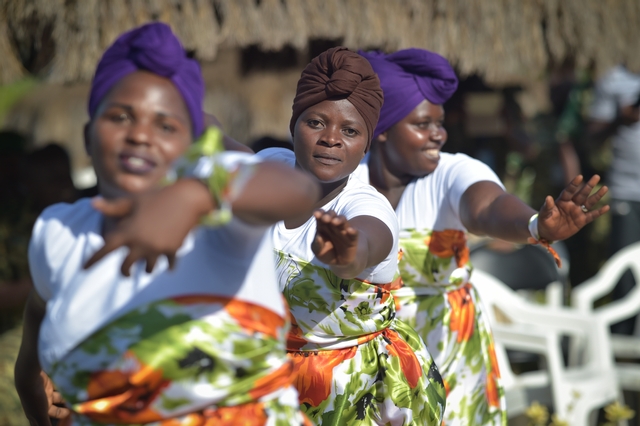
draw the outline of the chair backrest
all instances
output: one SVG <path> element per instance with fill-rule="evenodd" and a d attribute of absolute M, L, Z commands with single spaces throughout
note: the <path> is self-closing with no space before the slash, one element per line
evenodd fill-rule
<path fill-rule="evenodd" d="M 619 396 L 617 377 L 615 372 L 610 340 L 607 326 L 597 318 L 567 307 L 535 304 L 527 301 L 497 279 L 481 271 L 475 270 L 471 281 L 478 290 L 481 300 L 485 307 L 494 332 L 496 347 L 532 352 L 543 355 L 546 360 L 546 369 L 539 372 L 547 377 L 552 389 L 554 409 L 560 418 L 572 424 L 587 424 L 585 419 L 594 410 L 616 400 Z M 566 337 L 580 342 L 580 356 L 575 364 L 567 366 L 564 360 L 561 338 Z M 532 389 L 539 387 L 540 381 L 527 383 L 518 376 L 513 377 L 509 367 L 504 360 L 500 366 L 508 375 L 506 381 L 517 389 L 518 383 Z"/>
<path fill-rule="evenodd" d="M 481 299 L 492 325 L 512 327 L 517 326 L 525 334 L 529 331 L 537 336 L 541 333 L 547 333 L 558 337 L 565 336 L 579 339 L 583 342 L 586 356 L 583 360 L 582 368 L 590 366 L 600 369 L 613 369 L 613 362 L 608 331 L 602 323 L 591 316 L 570 308 L 559 306 L 542 305 L 529 302 L 520 296 L 499 280 L 485 272 L 475 270 L 471 280 L 480 293 Z"/>
<path fill-rule="evenodd" d="M 610 325 L 631 317 L 640 311 L 640 285 L 636 285 L 624 298 L 613 302 L 601 307 L 596 310 L 593 306 L 594 302 L 612 291 L 622 275 L 629 269 L 640 283 L 640 243 L 635 243 L 619 251 L 610 258 L 595 276 L 574 288 L 572 292 L 572 305 L 583 313 L 596 313 L 601 320 Z"/>

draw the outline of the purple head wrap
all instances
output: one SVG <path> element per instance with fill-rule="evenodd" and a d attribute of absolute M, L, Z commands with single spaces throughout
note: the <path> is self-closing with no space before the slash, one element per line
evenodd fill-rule
<path fill-rule="evenodd" d="M 419 104 L 425 99 L 434 104 L 440 105 L 450 98 L 457 88 L 458 81 L 454 71 L 448 61 L 443 57 L 427 50 L 412 48 L 389 54 L 378 52 L 358 52 L 368 60 L 379 77 L 384 96 L 384 101 L 377 126 L 374 132 L 374 138 L 387 130 L 405 117 Z"/>
<path fill-rule="evenodd" d="M 203 78 L 198 63 L 193 59 L 188 58 L 185 51 L 178 38 L 174 35 L 169 26 L 163 23 L 153 22 L 139 27 L 120 35 L 114 43 L 106 50 L 98 64 L 92 83 L 88 107 L 90 116 L 93 120 L 100 103 L 114 85 L 125 76 L 139 70 L 145 70 L 171 80 L 182 96 L 190 114 L 193 136 L 197 137 L 203 132 L 203 100 L 205 91 Z"/>

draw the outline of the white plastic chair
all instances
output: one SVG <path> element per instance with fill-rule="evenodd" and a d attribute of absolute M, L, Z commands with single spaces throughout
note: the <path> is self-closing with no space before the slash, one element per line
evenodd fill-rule
<path fill-rule="evenodd" d="M 474 271 L 472 281 L 478 290 L 491 322 L 497 354 L 507 397 L 507 409 L 510 416 L 517 413 L 523 403 L 529 404 L 535 399 L 544 404 L 546 392 L 558 417 L 573 426 L 586 426 L 593 411 L 619 399 L 619 391 L 612 359 L 608 331 L 601 323 L 573 309 L 560 306 L 538 305 L 525 300 L 496 278 L 481 271 Z M 530 352 L 542 355 L 546 361 L 546 370 L 514 375 L 506 358 L 506 349 Z M 580 339 L 586 349 L 581 364 L 565 367 L 560 339 L 565 336 Z"/>
<path fill-rule="evenodd" d="M 621 250 L 609 259 L 595 276 L 576 287 L 572 293 L 572 305 L 579 311 L 596 319 L 608 329 L 612 325 L 640 313 L 640 285 L 636 285 L 624 298 L 594 309 L 594 302 L 612 291 L 620 278 L 629 268 L 636 278 L 636 282 L 640 284 L 640 243 L 636 243 Z M 640 337 L 612 334 L 611 339 L 612 350 L 615 357 L 627 359 L 640 359 Z M 640 391 L 640 364 L 618 362 L 615 366 L 619 383 L 623 390 Z M 570 354 L 570 363 L 578 363 L 582 350 L 580 341 L 575 341 L 571 347 Z M 636 332 L 640 330 L 640 324 L 636 324 Z"/>

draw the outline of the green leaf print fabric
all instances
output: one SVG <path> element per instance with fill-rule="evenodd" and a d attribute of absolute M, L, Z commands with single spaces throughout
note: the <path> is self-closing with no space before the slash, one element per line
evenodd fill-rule
<path fill-rule="evenodd" d="M 303 411 L 318 425 L 440 425 L 445 405 L 444 388 L 439 374 L 422 340 L 412 328 L 396 318 L 396 303 L 390 291 L 397 283 L 376 285 L 353 279 L 341 279 L 324 267 L 315 265 L 277 250 L 277 269 L 292 316 L 292 326 L 287 345 L 297 376 L 295 385 L 299 393 Z"/>
<path fill-rule="evenodd" d="M 400 238 L 401 258 L 398 264 L 404 287 L 392 291 L 399 304 L 398 317 L 413 327 L 424 340 L 438 367 L 447 390 L 447 408 L 445 414 L 446 426 L 469 425 L 507 425 L 506 404 L 496 359 L 489 325 L 476 291 L 470 282 L 472 269 L 469 259 L 466 234 L 459 230 L 434 231 L 409 229 L 401 232 Z"/>
<path fill-rule="evenodd" d="M 75 425 L 106 424 L 146 424 L 174 426 L 198 424 L 235 425 L 240 417 L 245 425 L 274 425 L 283 426 L 308 424 L 299 409 L 297 395 L 291 384 L 293 367 L 286 354 L 284 340 L 288 325 L 284 319 L 268 309 L 236 300 L 211 296 L 188 296 L 154 302 L 134 310 L 106 325 L 88 338 L 52 367 L 48 373 L 74 412 Z"/>

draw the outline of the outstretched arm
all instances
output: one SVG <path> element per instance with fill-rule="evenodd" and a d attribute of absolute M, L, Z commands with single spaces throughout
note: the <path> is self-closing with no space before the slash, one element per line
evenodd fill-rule
<path fill-rule="evenodd" d="M 380 220 L 371 216 L 358 216 L 349 220 L 333 211 L 326 212 L 319 210 L 314 213 L 317 225 L 316 235 L 312 244 L 312 250 L 318 259 L 329 266 L 332 271 L 341 278 L 350 279 L 357 277 L 364 270 L 381 262 L 387 257 L 393 246 L 393 237 L 390 229 Z"/>
<path fill-rule="evenodd" d="M 132 199 L 109 200 L 97 199 L 93 206 L 108 216 L 119 218 L 118 226 L 105 236 L 105 245 L 85 264 L 86 269 L 119 246 L 128 246 L 130 251 L 122 266 L 122 273 L 127 276 L 131 266 L 138 260 L 146 260 L 148 273 L 152 271 L 159 256 L 166 255 L 172 268 L 175 261 L 175 255 L 189 231 L 199 224 L 201 218 L 220 207 L 205 185 L 195 179 L 181 179 L 175 183 L 155 192 Z M 230 206 L 234 216 L 250 224 L 266 226 L 281 220 L 288 220 L 309 216 L 319 196 L 319 187 L 309 175 L 280 163 L 265 162 L 247 166 L 253 169 L 249 178 L 241 187 L 230 201 Z"/>
<path fill-rule="evenodd" d="M 531 236 L 528 229 L 529 220 L 536 211 L 514 196 L 507 193 L 495 183 L 486 181 L 474 183 L 465 191 L 460 202 L 460 217 L 465 227 L 472 233 L 479 235 L 485 235 L 517 243 L 524 243 Z M 540 238 L 549 241 L 563 240 L 573 235 L 586 225 L 609 210 L 609 205 L 592 210 L 608 190 L 606 186 L 601 187 L 596 193 L 589 195 L 599 181 L 599 176 L 595 175 L 585 184 L 581 175 L 574 178 L 556 200 L 548 195 L 538 214 L 538 229 Z M 583 210 L 582 205 L 587 211 Z"/>

